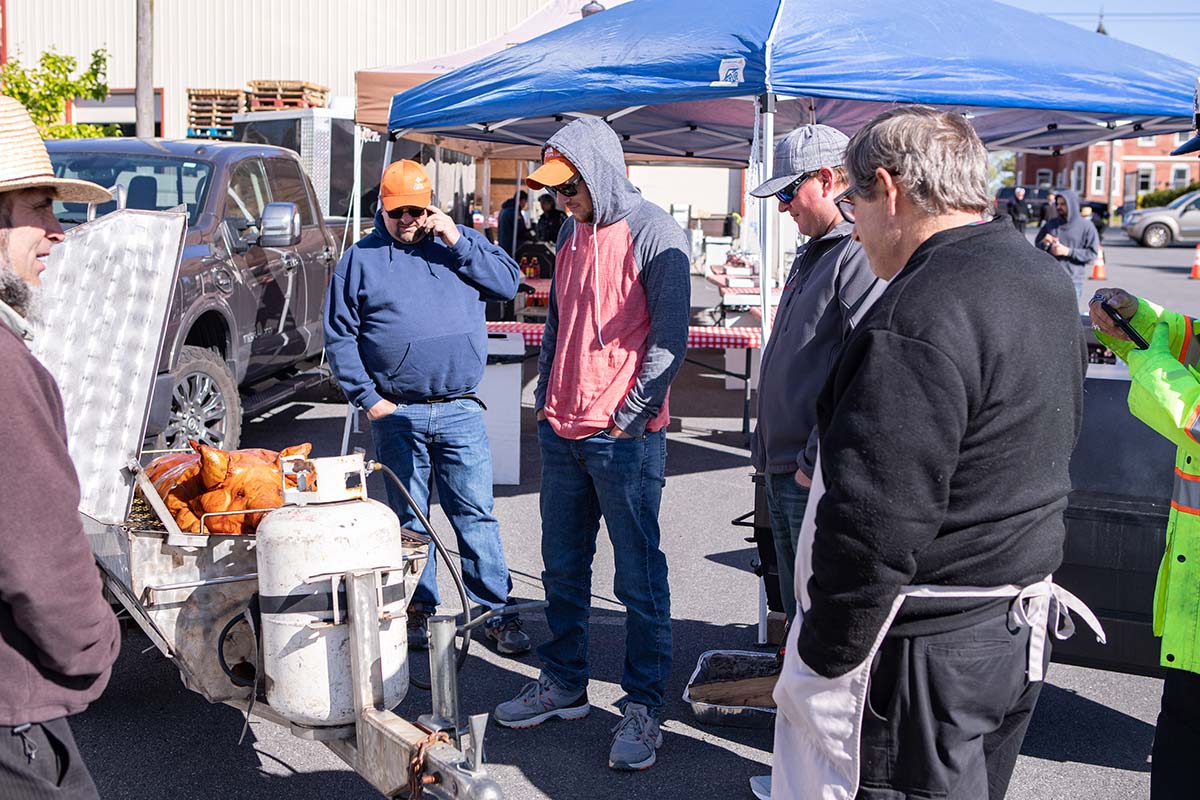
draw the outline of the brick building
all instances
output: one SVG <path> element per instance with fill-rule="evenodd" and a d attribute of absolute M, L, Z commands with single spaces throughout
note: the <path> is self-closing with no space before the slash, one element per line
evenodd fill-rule
<path fill-rule="evenodd" d="M 1193 156 L 1172 157 L 1169 152 L 1192 137 L 1191 131 L 1174 134 L 1160 134 L 1101 143 L 1064 152 L 1059 155 L 1040 155 L 1017 153 L 1015 165 L 1015 185 L 1049 186 L 1075 189 L 1083 199 L 1105 202 L 1114 210 L 1149 191 L 1170 188 L 1179 188 L 1200 180 L 1200 162 Z M 1109 181 L 1110 170 L 1117 176 L 1115 181 Z"/>

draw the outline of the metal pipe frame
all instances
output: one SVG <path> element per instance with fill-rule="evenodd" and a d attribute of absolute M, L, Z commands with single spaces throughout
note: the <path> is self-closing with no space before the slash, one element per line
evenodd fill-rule
<path fill-rule="evenodd" d="M 345 574 L 350 631 L 351 663 L 354 701 L 357 709 L 354 740 L 331 741 L 324 743 L 378 790 L 388 797 L 396 797 L 407 791 L 409 760 L 429 732 L 383 708 L 384 694 L 378 629 L 380 610 L 376 599 L 378 576 L 374 571 L 350 571 Z M 440 800 L 502 800 L 503 795 L 498 785 L 481 769 L 471 771 L 471 764 L 459 749 L 449 744 L 442 743 L 428 747 L 423 774 L 433 781 L 423 788 L 426 796 Z"/>

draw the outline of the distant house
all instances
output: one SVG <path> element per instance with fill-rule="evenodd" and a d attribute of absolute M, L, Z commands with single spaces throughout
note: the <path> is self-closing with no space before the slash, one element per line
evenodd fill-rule
<path fill-rule="evenodd" d="M 1083 199 L 1104 202 L 1115 209 L 1149 191 L 1170 188 L 1180 188 L 1200 179 L 1200 161 L 1194 155 L 1173 157 L 1169 153 L 1192 136 L 1191 131 L 1175 134 L 1161 134 L 1106 142 L 1078 148 L 1055 155 L 1017 154 L 1015 166 L 1016 184 L 1070 188 L 1078 192 Z M 1110 171 L 1115 174 L 1116 180 L 1110 180 Z"/>

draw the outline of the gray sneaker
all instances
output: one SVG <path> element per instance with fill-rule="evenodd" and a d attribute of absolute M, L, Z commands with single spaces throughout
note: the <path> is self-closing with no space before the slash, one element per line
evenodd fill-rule
<path fill-rule="evenodd" d="M 770 800 L 771 796 L 771 775 L 757 776 L 751 777 L 749 782 L 751 790 L 757 800 Z"/>
<path fill-rule="evenodd" d="M 521 619 L 513 617 L 499 625 L 488 626 L 485 631 L 487 638 L 494 642 L 498 653 L 508 655 L 521 655 L 529 652 L 531 648 L 531 641 L 529 636 L 523 632 Z"/>
<path fill-rule="evenodd" d="M 493 715 L 497 723 L 505 727 L 519 729 L 530 728 L 556 717 L 566 720 L 581 719 L 589 713 L 590 709 L 586 690 L 577 694 L 572 694 L 564 690 L 549 678 L 544 675 L 537 680 L 527 683 L 515 699 L 500 704 L 495 709 Z"/>
<path fill-rule="evenodd" d="M 609 767 L 618 770 L 634 771 L 647 769 L 656 762 L 656 749 L 662 746 L 663 739 L 658 720 L 651 716 L 646 706 L 631 702 L 626 704 L 623 719 L 612 729 L 615 733 L 610 751 Z"/>

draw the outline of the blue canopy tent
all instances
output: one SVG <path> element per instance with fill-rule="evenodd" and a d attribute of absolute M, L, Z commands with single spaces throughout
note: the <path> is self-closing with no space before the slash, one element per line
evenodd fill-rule
<path fill-rule="evenodd" d="M 1192 93 L 1200 67 L 991 0 L 868 0 L 838 5 L 805 0 L 636 0 L 535 38 L 394 96 L 388 122 L 392 137 L 416 130 L 494 143 L 494 156 L 541 144 L 567 120 L 585 114 L 601 116 L 622 136 L 626 153 L 747 161 L 754 173 L 770 172 L 775 128 L 785 131 L 809 121 L 829 124 L 851 134 L 881 110 L 900 103 L 924 103 L 965 114 L 989 147 L 1046 152 L 1115 138 L 1185 130 L 1191 127 Z M 762 253 L 773 253 L 769 225 L 760 225 Z"/>

